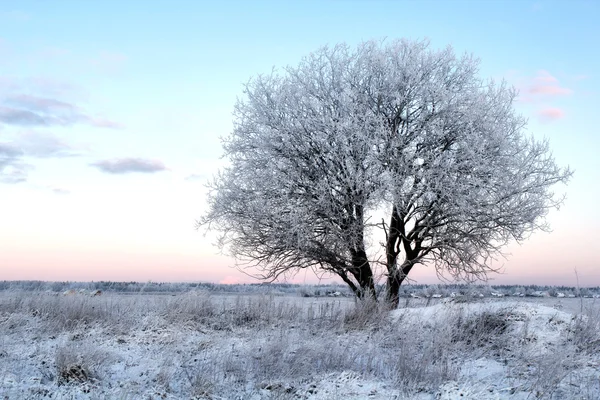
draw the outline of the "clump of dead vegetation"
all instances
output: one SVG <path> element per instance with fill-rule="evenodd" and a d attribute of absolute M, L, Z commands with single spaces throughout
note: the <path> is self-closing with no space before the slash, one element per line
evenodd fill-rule
<path fill-rule="evenodd" d="M 101 378 L 101 371 L 111 360 L 110 354 L 99 349 L 95 348 L 88 344 L 70 344 L 57 348 L 55 355 L 56 381 L 58 386 L 69 384 L 78 384 L 98 382 Z"/>

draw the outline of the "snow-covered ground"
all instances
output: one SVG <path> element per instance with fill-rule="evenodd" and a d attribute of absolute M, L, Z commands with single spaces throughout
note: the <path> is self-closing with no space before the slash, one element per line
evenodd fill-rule
<path fill-rule="evenodd" d="M 600 306 L 591 300 L 566 306 L 566 301 L 519 301 L 499 299 L 470 302 L 448 301 L 425 307 L 410 307 L 389 311 L 372 304 L 356 306 L 350 299 L 321 299 L 280 296 L 211 296 L 205 293 L 189 293 L 174 295 L 121 295 L 106 293 L 94 298 L 77 293 L 69 296 L 35 292 L 0 292 L 0 399 L 409 399 L 600 399 Z"/>

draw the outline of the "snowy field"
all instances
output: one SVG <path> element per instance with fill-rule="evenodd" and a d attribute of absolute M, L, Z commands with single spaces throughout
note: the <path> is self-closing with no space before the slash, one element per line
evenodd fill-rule
<path fill-rule="evenodd" d="M 401 308 L 392 312 L 374 304 L 356 305 L 351 298 L 312 298 L 260 295 L 210 295 L 202 291 L 172 295 L 123 295 L 107 293 L 94 297 L 78 294 L 68 296 L 40 292 L 0 291 L 0 399 L 369 399 L 600 399 L 600 299 L 483 299 L 473 302 L 442 300 L 428 304 L 421 299 L 401 300 Z"/>

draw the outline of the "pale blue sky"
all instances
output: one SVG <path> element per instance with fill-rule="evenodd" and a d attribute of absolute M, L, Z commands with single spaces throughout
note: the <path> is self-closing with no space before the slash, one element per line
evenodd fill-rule
<path fill-rule="evenodd" d="M 205 210 L 203 182 L 221 164 L 219 138 L 231 130 L 231 111 L 244 82 L 254 75 L 293 63 L 321 45 L 384 38 L 429 38 L 434 49 L 451 44 L 458 53 L 469 52 L 481 58 L 481 76 L 508 80 L 522 92 L 516 108 L 529 118 L 529 132 L 549 139 L 558 162 L 576 170 L 563 209 L 550 217 L 554 232 L 537 234 L 521 246 L 511 246 L 505 274 L 496 278 L 496 283 L 573 283 L 575 266 L 588 284 L 600 285 L 600 258 L 594 248 L 600 220 L 598 200 L 600 130 L 596 122 L 600 91 L 599 78 L 600 3 L 593 1 L 238 1 L 20 1 L 0 0 L 0 182 L 0 252 L 0 279 L 97 280 L 191 280 L 234 281 L 245 277 L 230 267 L 232 260 L 215 254 L 212 239 L 193 230 L 194 220 Z M 423 281 L 432 281 L 431 271 L 422 266 L 414 275 Z M 127 164 L 115 159 L 132 159 Z"/>

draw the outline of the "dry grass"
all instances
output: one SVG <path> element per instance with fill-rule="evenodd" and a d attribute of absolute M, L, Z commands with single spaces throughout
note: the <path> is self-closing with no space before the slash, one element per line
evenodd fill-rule
<path fill-rule="evenodd" d="M 514 315 L 507 309 L 486 310 L 469 315 L 459 308 L 447 317 L 416 324 L 403 317 L 392 321 L 385 305 L 374 302 L 356 302 L 333 299 L 316 301 L 263 295 L 245 296 L 211 296 L 206 293 L 191 293 L 175 296 L 55 296 L 43 293 L 0 295 L 0 336 L 7 337 L 15 332 L 38 332 L 36 359 L 44 373 L 43 385 L 86 386 L 91 390 L 109 390 L 118 375 L 131 370 L 164 396 L 189 398 L 244 397 L 259 393 L 261 397 L 288 399 L 314 389 L 307 385 L 332 374 L 349 373 L 389 385 L 398 393 L 406 396 L 423 391 L 434 393 L 444 382 L 459 379 L 461 365 L 467 358 L 500 358 L 522 372 L 519 385 L 542 398 L 554 398 L 565 379 L 575 379 L 570 375 L 577 364 L 576 355 L 557 351 L 546 354 L 519 354 L 520 346 L 527 346 L 513 330 Z M 575 319 L 571 327 L 571 342 L 581 355 L 590 355 L 600 350 L 600 316 L 591 312 Z M 2 338 L 0 342 L 0 359 L 7 365 L 18 362 L 19 357 Z M 122 384 L 121 392 L 126 399 L 140 389 Z M 150 357 L 149 367 L 142 368 L 136 357 Z M 595 393 L 592 382 L 583 386 L 581 392 Z M 53 372 L 40 365 L 54 362 Z M 56 346 L 45 346 L 44 340 L 55 340 Z"/>
<path fill-rule="evenodd" d="M 600 351 L 600 306 L 593 304 L 592 305 L 584 309 L 583 313 L 576 317 L 572 325 L 572 338 L 573 342 L 577 347 L 579 351 L 590 354 L 598 354 Z"/>

